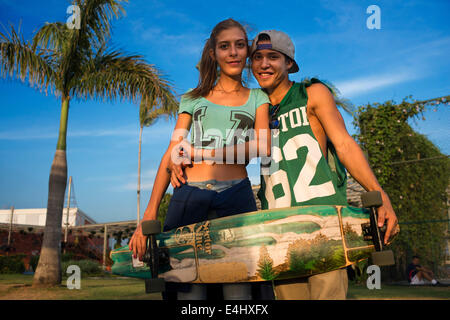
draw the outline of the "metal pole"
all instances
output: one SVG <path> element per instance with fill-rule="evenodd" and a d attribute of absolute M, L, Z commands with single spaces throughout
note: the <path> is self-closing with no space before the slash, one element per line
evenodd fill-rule
<path fill-rule="evenodd" d="M 67 243 L 68 232 L 69 220 L 69 212 L 70 206 L 71 188 L 72 176 L 70 176 L 69 179 L 68 197 L 67 212 L 66 216 L 65 231 L 64 242 Z"/>
<path fill-rule="evenodd" d="M 139 143 L 138 160 L 138 178 L 137 197 L 137 219 L 136 223 L 137 227 L 139 226 L 140 218 L 140 196 L 141 182 L 140 184 L 141 176 L 141 150 L 142 136 L 143 126 L 140 127 L 139 139 Z"/>
<path fill-rule="evenodd" d="M 8 247 L 10 246 L 11 242 L 11 234 L 12 232 L 13 220 L 14 206 L 11 207 L 10 223 L 8 237 L 8 244 L 7 242 Z"/>

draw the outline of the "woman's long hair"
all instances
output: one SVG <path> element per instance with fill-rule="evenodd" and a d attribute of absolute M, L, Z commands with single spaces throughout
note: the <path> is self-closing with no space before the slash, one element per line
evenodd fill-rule
<path fill-rule="evenodd" d="M 245 28 L 238 22 L 230 18 L 220 22 L 213 29 L 209 38 L 206 42 L 202 52 L 201 60 L 199 66 L 200 75 L 198 84 L 196 88 L 187 93 L 188 97 L 194 99 L 207 96 L 214 87 L 217 79 L 219 75 L 218 70 L 218 64 L 216 60 L 211 58 L 210 53 L 211 48 L 214 52 L 217 41 L 217 36 L 224 30 L 236 27 L 240 29 L 244 33 L 247 46 L 247 52 L 249 52 L 248 39 Z"/>

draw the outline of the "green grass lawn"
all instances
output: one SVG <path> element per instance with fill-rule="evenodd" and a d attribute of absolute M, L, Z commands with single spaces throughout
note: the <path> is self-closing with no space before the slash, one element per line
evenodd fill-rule
<path fill-rule="evenodd" d="M 67 278 L 64 276 L 61 286 L 53 288 L 45 289 L 31 288 L 33 275 L 12 275 L 0 274 L 0 300 L 8 299 L 21 300 L 23 299 L 28 300 L 40 299 L 51 300 L 55 299 L 62 300 L 112 300 L 116 299 L 123 300 L 161 300 L 161 294 L 146 294 L 143 280 L 128 278 L 121 278 L 113 276 L 93 277 L 82 278 L 80 283 L 82 288 L 69 290 L 67 287 Z"/>
<path fill-rule="evenodd" d="M 423 300 L 428 299 L 446 299 L 450 300 L 450 287 L 442 287 L 420 286 L 421 287 L 393 285 L 381 284 L 381 289 L 375 289 L 369 290 L 366 286 L 349 283 L 349 288 L 347 296 L 347 299 L 356 300 L 366 299 L 387 300 L 385 299 L 391 300 L 396 299 L 400 300 L 415 299 Z"/>
<path fill-rule="evenodd" d="M 81 288 L 69 290 L 66 285 L 67 278 L 63 278 L 61 286 L 55 288 L 45 289 L 31 288 L 32 279 L 32 275 L 14 275 L 0 274 L 0 300 L 23 300 L 95 300 L 161 300 L 161 294 L 145 294 L 144 289 L 144 281 L 137 279 L 125 278 L 121 278 L 113 276 L 93 277 L 81 278 Z M 363 286 L 350 283 L 347 297 L 352 300 L 369 299 L 450 299 L 450 287 L 417 287 L 399 286 L 382 284 L 379 290 L 370 290 Z"/>

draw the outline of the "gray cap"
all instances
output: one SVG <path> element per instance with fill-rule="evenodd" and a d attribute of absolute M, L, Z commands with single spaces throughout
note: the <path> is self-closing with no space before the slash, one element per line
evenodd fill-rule
<path fill-rule="evenodd" d="M 289 36 L 285 33 L 281 31 L 273 30 L 266 30 L 258 33 L 258 35 L 254 38 L 251 49 L 251 57 L 258 50 L 268 49 L 277 51 L 282 53 L 289 57 L 293 62 L 293 66 L 287 71 L 290 73 L 295 73 L 299 71 L 299 68 L 295 60 L 295 48 L 293 43 Z M 270 44 L 257 45 L 258 39 L 261 34 L 267 34 L 270 39 Z"/>

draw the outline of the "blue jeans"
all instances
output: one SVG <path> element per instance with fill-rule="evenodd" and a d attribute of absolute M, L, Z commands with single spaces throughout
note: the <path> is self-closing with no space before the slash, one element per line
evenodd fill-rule
<path fill-rule="evenodd" d="M 240 180 L 220 181 L 212 180 L 197 182 L 189 182 L 174 189 L 173 195 L 169 204 L 168 210 L 164 225 L 164 231 L 170 230 L 178 227 L 203 221 L 257 210 L 256 204 L 251 186 L 250 180 L 247 178 Z M 183 300 L 207 300 L 207 285 L 197 284 L 172 284 L 171 289 L 178 291 L 176 299 Z M 251 300 L 251 284 L 243 283 L 235 284 L 223 284 L 223 296 L 225 300 Z"/>
<path fill-rule="evenodd" d="M 212 181 L 196 182 L 181 185 L 179 188 L 175 188 L 168 209 L 164 225 L 164 231 L 170 230 L 178 227 L 208 220 L 214 218 L 218 218 L 257 210 L 256 204 L 251 186 L 250 180 L 247 178 L 240 180 L 232 180 L 233 182 Z M 223 190 L 226 183 L 230 184 Z M 219 192 L 213 189 L 217 189 L 221 192 Z"/>

